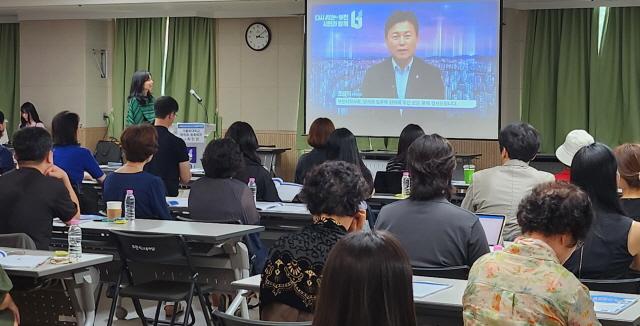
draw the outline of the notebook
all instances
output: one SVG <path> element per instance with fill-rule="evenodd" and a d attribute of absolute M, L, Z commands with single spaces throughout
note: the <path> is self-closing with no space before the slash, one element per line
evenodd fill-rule
<path fill-rule="evenodd" d="M 620 313 L 635 303 L 638 300 L 633 298 L 628 298 L 610 295 L 591 295 L 591 298 L 594 303 L 594 310 L 596 313 L 611 314 L 618 314 Z"/>

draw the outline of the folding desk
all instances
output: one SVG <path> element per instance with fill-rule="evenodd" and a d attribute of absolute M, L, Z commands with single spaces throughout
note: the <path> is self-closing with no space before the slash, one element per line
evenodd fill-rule
<path fill-rule="evenodd" d="M 83 253 L 81 259 L 77 262 L 66 264 L 52 264 L 48 261 L 41 265 L 35 268 L 13 268 L 9 267 L 3 268 L 10 277 L 22 277 L 38 279 L 44 278 L 51 279 L 63 279 L 71 299 L 75 312 L 77 325 L 93 325 L 95 320 L 96 310 L 93 290 L 100 280 L 87 269 L 90 267 L 109 262 L 113 260 L 113 255 Z M 0 249 L 6 252 L 10 255 L 25 255 L 52 256 L 54 252 L 37 250 L 28 250 L 2 247 Z M 36 313 L 36 307 L 31 308 L 22 306 L 20 307 L 21 315 L 32 313 Z"/>

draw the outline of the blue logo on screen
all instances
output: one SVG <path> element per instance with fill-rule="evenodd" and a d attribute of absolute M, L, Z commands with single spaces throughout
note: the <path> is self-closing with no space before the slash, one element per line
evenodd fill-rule
<path fill-rule="evenodd" d="M 351 22 L 350 26 L 355 29 L 361 29 L 363 25 L 363 17 L 362 10 L 356 11 L 357 10 L 353 10 L 351 13 Z"/>

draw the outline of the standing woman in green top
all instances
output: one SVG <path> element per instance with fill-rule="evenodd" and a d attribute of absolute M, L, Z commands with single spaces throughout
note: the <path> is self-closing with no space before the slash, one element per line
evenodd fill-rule
<path fill-rule="evenodd" d="M 126 126 L 144 123 L 153 123 L 155 118 L 154 107 L 154 99 L 151 92 L 153 87 L 153 82 L 151 74 L 147 71 L 136 71 L 133 76 L 128 99 L 128 105 Z"/>

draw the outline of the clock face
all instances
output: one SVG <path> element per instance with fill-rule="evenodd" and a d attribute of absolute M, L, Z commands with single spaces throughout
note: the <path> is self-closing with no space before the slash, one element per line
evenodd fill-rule
<path fill-rule="evenodd" d="M 258 51 L 265 50 L 263 49 L 267 48 L 270 42 L 270 31 L 267 26 L 261 23 L 254 23 L 249 26 L 246 31 L 245 36 L 247 45 L 252 49 Z"/>

